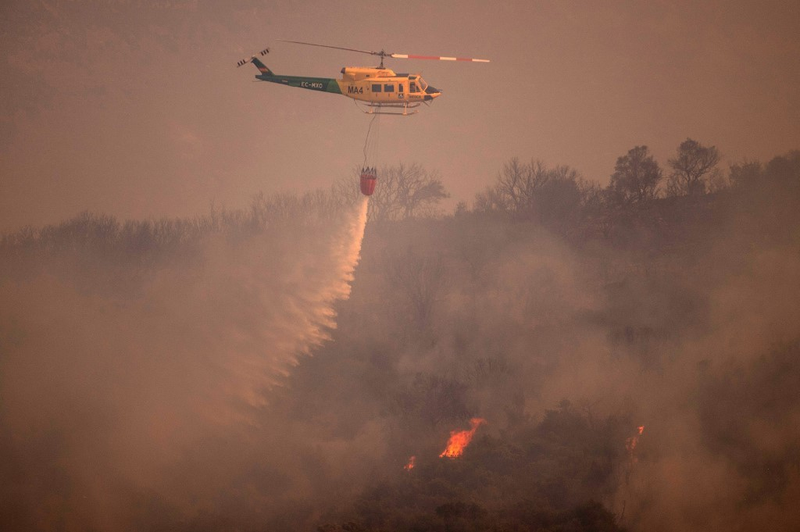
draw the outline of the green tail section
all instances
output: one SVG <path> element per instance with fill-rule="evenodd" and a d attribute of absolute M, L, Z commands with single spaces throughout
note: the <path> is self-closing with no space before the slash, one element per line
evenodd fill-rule
<path fill-rule="evenodd" d="M 253 57 L 251 61 L 258 69 L 263 75 L 270 76 L 274 75 L 272 71 L 257 58 Z"/>
<path fill-rule="evenodd" d="M 285 76 L 277 75 L 272 72 L 262 63 L 254 58 L 253 62 L 263 74 L 255 76 L 258 80 L 286 85 L 292 87 L 302 88 L 312 90 L 337 94 L 342 94 L 339 85 L 335 79 L 331 78 L 302 77 L 300 76 Z"/>

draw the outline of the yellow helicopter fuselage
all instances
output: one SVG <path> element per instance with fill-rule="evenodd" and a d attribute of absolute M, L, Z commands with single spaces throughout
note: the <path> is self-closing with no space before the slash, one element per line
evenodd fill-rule
<path fill-rule="evenodd" d="M 431 101 L 440 95 L 441 91 L 432 88 L 425 82 L 419 74 L 397 74 L 390 69 L 384 68 L 356 67 L 346 67 L 341 70 L 342 79 L 336 81 L 342 94 L 353 99 L 376 104 L 404 104 Z"/>

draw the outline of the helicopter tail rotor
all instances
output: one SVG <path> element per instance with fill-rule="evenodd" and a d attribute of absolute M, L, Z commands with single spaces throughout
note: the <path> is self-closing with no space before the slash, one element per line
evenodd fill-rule
<path fill-rule="evenodd" d="M 264 56 L 270 52 L 270 48 L 265 48 L 257 54 L 245 59 L 239 60 L 237 63 L 237 68 L 242 66 L 248 63 L 254 63 L 257 67 L 264 64 L 258 60 L 258 56 Z M 272 73 L 264 66 L 266 72 L 262 70 L 262 73 Z M 260 66 L 258 70 L 261 70 Z"/>

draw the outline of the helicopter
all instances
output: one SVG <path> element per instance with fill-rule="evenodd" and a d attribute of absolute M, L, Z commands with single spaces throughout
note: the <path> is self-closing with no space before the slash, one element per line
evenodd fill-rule
<path fill-rule="evenodd" d="M 283 40 L 282 42 L 362 53 L 380 57 L 379 67 L 343 67 L 341 71 L 342 79 L 280 75 L 271 71 L 258 57 L 267 55 L 271 49 L 267 48 L 247 59 L 242 59 L 237 64 L 237 68 L 251 62 L 261 72 L 254 77 L 260 81 L 282 84 L 287 86 L 342 95 L 354 99 L 357 104 L 361 103 L 365 113 L 370 114 L 410 115 L 415 114 L 422 103 L 428 104 L 440 96 L 442 91 L 428 84 L 420 74 L 397 73 L 384 66 L 384 58 L 401 59 L 415 59 L 488 63 L 488 59 L 482 59 L 436 56 L 427 56 L 370 51 L 304 42 Z"/>

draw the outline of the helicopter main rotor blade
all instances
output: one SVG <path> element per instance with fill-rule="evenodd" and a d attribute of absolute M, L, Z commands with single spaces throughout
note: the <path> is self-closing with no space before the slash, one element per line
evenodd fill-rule
<path fill-rule="evenodd" d="M 487 63 L 491 61 L 487 59 L 466 58 L 441 56 L 430 56 L 403 54 L 388 53 L 382 50 L 380 52 L 342 47 L 290 40 L 279 40 L 283 42 L 334 49 L 349 51 L 384 57 L 406 59 L 439 60 L 446 61 L 453 61 L 476 62 Z"/>
<path fill-rule="evenodd" d="M 478 62 L 487 63 L 491 61 L 487 59 L 465 58 L 454 57 L 438 56 L 424 56 L 420 55 L 400 54 L 388 54 L 388 57 L 394 58 L 411 59 L 431 60 L 454 61 Z"/>
<path fill-rule="evenodd" d="M 287 40 L 280 40 L 280 42 L 284 42 L 304 45 L 320 47 L 349 51 L 379 56 L 391 56 L 392 54 L 387 53 L 364 50 L 342 47 L 326 45 L 319 44 L 306 42 Z"/>

